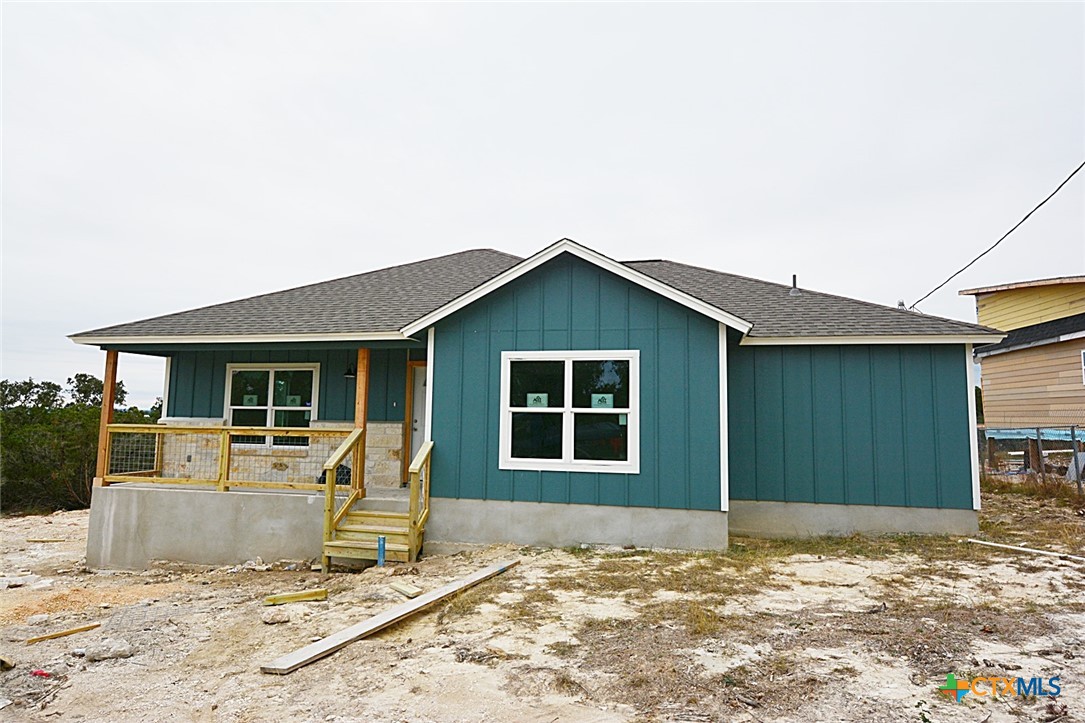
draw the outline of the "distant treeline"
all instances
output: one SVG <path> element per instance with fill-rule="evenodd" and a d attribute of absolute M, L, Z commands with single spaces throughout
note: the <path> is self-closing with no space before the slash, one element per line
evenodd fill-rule
<path fill-rule="evenodd" d="M 40 511 L 89 507 L 95 467 L 103 385 L 101 380 L 89 374 L 77 374 L 63 386 L 50 381 L 0 381 L 0 512 Z M 161 399 L 149 410 L 141 410 L 136 407 L 122 408 L 126 400 L 123 382 L 118 382 L 115 399 L 117 405 L 114 421 L 120 423 L 155 423 L 161 415 Z"/>

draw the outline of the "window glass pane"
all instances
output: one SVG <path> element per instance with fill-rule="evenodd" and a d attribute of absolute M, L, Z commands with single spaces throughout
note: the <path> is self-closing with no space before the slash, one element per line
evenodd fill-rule
<path fill-rule="evenodd" d="M 234 409 L 232 412 L 232 426 L 263 427 L 267 426 L 267 409 Z"/>
<path fill-rule="evenodd" d="M 610 414 L 580 413 L 574 415 L 574 458 L 580 460 L 607 460 L 628 461 L 627 439 L 628 423 L 627 414 Z"/>
<path fill-rule="evenodd" d="M 310 426 L 309 422 L 310 412 L 303 410 L 274 410 L 274 427 L 301 427 L 306 428 Z M 309 437 L 297 437 L 275 436 L 272 443 L 276 446 L 306 446 L 309 442 Z"/>
<path fill-rule="evenodd" d="M 510 393 L 509 406 L 514 407 L 562 407 L 564 403 L 564 361 L 515 361 L 510 363 Z"/>
<path fill-rule="evenodd" d="M 243 407 L 268 406 L 268 394 L 269 372 L 265 370 L 237 370 L 232 372 L 231 395 L 230 406 Z"/>
<path fill-rule="evenodd" d="M 597 361 L 573 361 L 573 406 L 579 408 L 629 408 L 629 388 L 630 362 L 626 360 L 601 360 Z"/>
<path fill-rule="evenodd" d="M 562 413 L 512 413 L 512 458 L 562 459 Z"/>
<path fill-rule="evenodd" d="M 275 372 L 274 385 L 274 406 L 301 407 L 312 407 L 313 375 L 312 370 L 281 370 Z"/>
<path fill-rule="evenodd" d="M 274 427 L 301 427 L 305 428 L 310 426 L 310 412 L 303 410 L 280 410 L 276 409 L 274 413 Z"/>

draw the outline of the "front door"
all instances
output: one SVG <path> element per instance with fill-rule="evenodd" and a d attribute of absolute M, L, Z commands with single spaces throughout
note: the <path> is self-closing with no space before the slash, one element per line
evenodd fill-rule
<path fill-rule="evenodd" d="M 412 365 L 410 369 L 412 374 L 412 391 L 410 439 L 410 455 L 408 463 L 413 460 L 419 449 L 427 437 L 425 410 L 426 406 L 426 386 L 427 380 L 426 367 L 422 365 Z"/>

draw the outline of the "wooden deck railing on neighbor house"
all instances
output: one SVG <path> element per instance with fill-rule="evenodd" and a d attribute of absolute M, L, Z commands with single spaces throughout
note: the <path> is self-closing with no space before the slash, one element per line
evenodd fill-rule
<path fill-rule="evenodd" d="M 101 485 L 128 482 L 212 486 L 221 491 L 237 488 L 287 489 L 320 491 L 332 484 L 336 493 L 343 494 L 364 490 L 364 429 L 342 429 L 108 424 L 104 453 L 107 461 Z M 349 456 L 349 478 L 343 466 Z M 328 464 L 334 457 L 335 463 L 329 473 Z"/>
<path fill-rule="evenodd" d="M 409 504 L 408 511 L 409 529 L 412 549 L 420 548 L 423 537 L 425 526 L 430 513 L 430 487 L 432 451 L 435 444 L 431 441 L 426 441 L 422 445 L 408 469 L 409 475 Z"/>

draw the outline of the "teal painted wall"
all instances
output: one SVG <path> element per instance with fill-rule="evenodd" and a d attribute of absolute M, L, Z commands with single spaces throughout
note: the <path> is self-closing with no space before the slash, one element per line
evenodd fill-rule
<path fill-rule="evenodd" d="M 433 422 L 434 448 L 432 494 L 439 497 L 720 510 L 719 449 L 718 323 L 567 254 L 561 256 L 437 324 L 435 332 Z M 568 350 L 573 349 L 640 349 L 641 398 L 640 403 L 641 469 L 639 475 L 499 470 L 500 353 L 509 350 Z"/>
<path fill-rule="evenodd" d="M 967 379 L 962 345 L 738 346 L 738 334 L 732 334 L 728 346 L 729 410 L 729 486 L 732 499 L 972 509 Z"/>
<path fill-rule="evenodd" d="M 356 363 L 357 349 L 308 349 L 252 350 L 236 349 L 180 351 L 171 354 L 168 408 L 168 416 L 195 417 L 223 417 L 227 363 L 282 363 L 293 362 L 316 363 L 320 364 L 318 419 L 330 421 L 354 421 L 355 382 L 344 377 L 347 367 Z M 373 349 L 370 356 L 369 421 L 404 421 L 407 349 Z M 412 359 L 425 357 L 424 349 L 409 351 Z"/>

